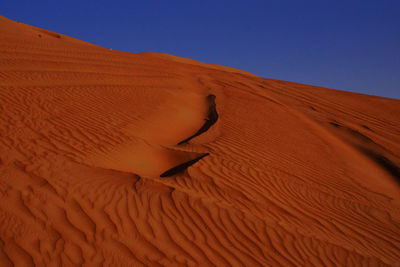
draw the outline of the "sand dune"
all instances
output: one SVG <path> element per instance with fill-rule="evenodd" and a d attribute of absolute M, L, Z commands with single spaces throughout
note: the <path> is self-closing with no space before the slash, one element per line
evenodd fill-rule
<path fill-rule="evenodd" d="M 242 71 L 162 54 L 147 53 L 135 54 L 109 50 L 63 35 L 0 18 L 0 266 L 291 266 L 357 266 L 361 265 L 396 266 L 400 261 L 400 101 L 262 78 Z"/>

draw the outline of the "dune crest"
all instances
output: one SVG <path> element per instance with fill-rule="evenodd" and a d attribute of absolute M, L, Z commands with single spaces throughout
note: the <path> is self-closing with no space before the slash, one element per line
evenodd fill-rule
<path fill-rule="evenodd" d="M 351 266 L 367 265 L 392 266 L 400 263 L 400 101 L 262 78 L 235 69 L 206 64 L 163 54 L 132 54 L 103 48 L 63 35 L 15 22 L 0 16 L 0 266 L 303 266 L 308 265 Z"/>

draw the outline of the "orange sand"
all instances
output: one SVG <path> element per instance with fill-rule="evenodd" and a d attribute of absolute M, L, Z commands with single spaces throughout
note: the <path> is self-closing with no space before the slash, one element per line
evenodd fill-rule
<path fill-rule="evenodd" d="M 151 53 L 135 54 L 109 50 L 70 37 L 0 18 L 0 266 L 102 266 L 211 266 L 215 266 L 394 265 L 400 262 L 400 101 L 261 78 L 243 71 L 168 55 Z"/>

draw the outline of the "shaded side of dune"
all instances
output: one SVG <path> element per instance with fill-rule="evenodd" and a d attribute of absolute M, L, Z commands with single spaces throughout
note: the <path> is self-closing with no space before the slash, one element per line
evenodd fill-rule
<path fill-rule="evenodd" d="M 218 114 L 216 108 L 215 100 L 216 96 L 211 94 L 212 95 L 208 95 L 206 100 L 208 105 L 208 112 L 207 117 L 205 122 L 199 130 L 193 135 L 179 142 L 178 145 L 180 145 L 186 143 L 192 139 L 200 135 L 210 129 L 210 127 L 216 123 L 218 119 Z"/>
<path fill-rule="evenodd" d="M 386 157 L 385 156 L 363 147 L 359 146 L 357 148 L 364 154 L 390 174 L 396 181 L 399 185 L 400 183 L 400 168 L 394 163 Z"/>
<path fill-rule="evenodd" d="M 330 124 L 336 128 L 343 130 L 348 133 L 359 141 L 357 144 L 353 142 L 347 141 L 354 147 L 362 153 L 369 158 L 392 176 L 396 181 L 396 182 L 400 184 L 400 168 L 393 162 L 380 152 L 378 151 L 386 151 L 385 149 L 369 137 L 352 128 L 342 125 L 336 122 L 330 122 Z M 370 129 L 366 126 L 362 126 L 364 129 Z"/>
<path fill-rule="evenodd" d="M 206 153 L 192 160 L 190 160 L 181 164 L 178 165 L 166 171 L 159 176 L 161 177 L 169 177 L 182 172 L 188 168 L 190 166 L 194 164 L 206 156 L 210 155 L 208 154 L 210 153 Z"/>

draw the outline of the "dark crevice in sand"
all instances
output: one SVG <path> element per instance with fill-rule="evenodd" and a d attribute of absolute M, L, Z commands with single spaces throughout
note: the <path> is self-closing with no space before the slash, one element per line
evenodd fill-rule
<path fill-rule="evenodd" d="M 372 131 L 369 127 L 365 125 L 361 125 L 362 127 L 370 131 Z"/>
<path fill-rule="evenodd" d="M 341 127 L 342 126 L 337 123 L 335 122 L 330 122 L 331 125 L 337 128 Z"/>
<path fill-rule="evenodd" d="M 216 96 L 211 94 L 207 96 L 207 103 L 209 107 L 208 110 L 207 118 L 204 120 L 206 120 L 202 127 L 193 135 L 179 142 L 178 145 L 184 144 L 185 143 L 207 131 L 213 125 L 217 122 L 218 118 L 218 114 L 216 108 L 215 100 Z"/>
<path fill-rule="evenodd" d="M 196 158 L 183 163 L 172 168 L 166 171 L 159 176 L 162 177 L 167 177 L 172 176 L 185 170 L 190 166 L 194 164 L 206 156 L 210 155 L 208 154 L 210 153 L 206 153 Z"/>

